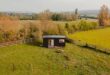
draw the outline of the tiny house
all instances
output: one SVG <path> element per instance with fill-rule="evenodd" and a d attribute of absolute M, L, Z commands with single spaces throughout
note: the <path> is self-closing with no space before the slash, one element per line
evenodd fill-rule
<path fill-rule="evenodd" d="M 43 38 L 43 46 L 46 47 L 50 48 L 59 47 L 64 47 L 66 42 L 65 43 L 66 37 L 67 36 L 61 35 L 44 35 Z"/>

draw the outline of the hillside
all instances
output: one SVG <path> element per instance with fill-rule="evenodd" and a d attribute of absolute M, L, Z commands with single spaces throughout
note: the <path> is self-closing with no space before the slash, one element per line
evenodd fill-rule
<path fill-rule="evenodd" d="M 50 49 L 34 46 L 23 44 L 20 45 L 17 45 L 0 48 L 0 75 L 38 75 L 36 74 L 43 75 L 72 75 L 70 74 L 77 75 L 109 75 L 110 73 L 110 64 L 109 66 L 110 60 L 110 56 L 105 54 L 96 52 L 91 49 L 87 49 L 76 46 L 72 44 L 67 44 L 67 47 L 60 49 L 65 51 L 58 52 L 60 51 L 57 49 Z"/>

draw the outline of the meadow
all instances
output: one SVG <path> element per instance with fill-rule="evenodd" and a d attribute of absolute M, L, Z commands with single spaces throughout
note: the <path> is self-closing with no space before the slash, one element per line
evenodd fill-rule
<path fill-rule="evenodd" d="M 79 9 L 72 10 L 71 12 L 67 11 L 54 12 L 49 10 L 45 10 L 41 12 L 38 12 L 34 13 L 31 8 L 30 12 L 24 12 L 26 13 L 21 12 L 13 11 L 13 13 L 10 9 L 10 12 L 1 12 L 0 15 L 0 75 L 110 75 L 110 41 L 109 43 L 110 37 L 110 28 L 108 27 L 110 24 L 110 15 L 108 10 L 109 10 L 108 6 L 104 5 L 103 5 L 96 15 L 96 11 L 94 11 L 86 10 L 89 11 L 88 14 L 85 10 L 83 15 Z M 58 39 L 57 37 L 52 36 L 52 38 L 48 37 L 48 42 L 47 42 L 49 47 L 53 47 L 54 45 L 54 48 L 46 48 L 41 45 L 43 45 L 43 41 L 45 42 L 43 38 L 44 35 L 63 35 L 67 37 L 65 41 L 62 36 L 58 36 L 61 38 L 57 41 L 62 44 L 66 43 L 65 47 L 56 46 L 56 40 L 53 39 Z M 55 5 L 52 3 L 53 6 L 57 6 Z M 92 16 L 95 15 L 97 16 Z"/>
<path fill-rule="evenodd" d="M 104 28 L 104 29 L 90 30 L 89 31 L 77 32 L 73 34 L 70 34 L 69 37 L 74 40 L 79 41 L 79 43 L 81 43 L 88 44 L 89 46 L 89 44 L 95 46 L 97 50 L 98 49 L 99 49 L 103 51 L 108 52 L 110 53 L 110 41 L 109 43 L 110 37 L 109 38 L 110 34 L 110 28 Z"/>
<path fill-rule="evenodd" d="M 104 53 L 94 51 L 94 49 L 85 48 L 83 47 L 77 46 L 74 44 L 70 44 L 66 43 L 68 44 L 64 47 L 66 48 L 57 48 L 51 49 L 38 46 L 37 45 L 21 44 L 10 46 L 4 47 L 0 47 L 0 75 L 39 75 L 72 75 L 70 74 L 77 75 L 109 75 L 110 71 L 110 67 L 109 62 L 110 64 L 109 58 L 110 60 L 110 55 L 108 55 Z M 55 23 L 52 23 L 48 21 L 47 22 L 45 21 L 41 22 L 37 20 L 25 20 L 21 20 L 16 23 L 19 23 L 21 28 L 24 26 L 26 30 L 26 26 L 27 28 L 26 32 L 28 30 L 28 26 L 30 26 L 29 30 L 30 31 L 25 33 L 28 33 L 37 35 L 40 33 L 38 32 L 37 34 L 37 29 L 34 28 L 38 25 L 40 29 L 42 29 L 42 32 L 46 31 L 48 32 L 47 34 L 54 31 L 48 31 L 48 30 L 47 28 L 50 27 L 51 23 L 53 25 L 57 25 L 61 27 L 61 30 L 59 28 L 56 30 L 64 31 L 68 32 L 67 33 L 67 35 L 72 32 L 71 29 L 74 32 L 79 31 L 77 32 L 90 29 L 94 28 L 94 26 L 89 28 L 88 26 L 91 24 L 92 26 L 94 23 L 86 20 L 79 21 L 81 20 L 73 21 L 52 21 Z M 74 41 L 73 35 L 74 35 L 77 33 L 70 35 L 70 39 L 71 37 Z M 24 30 L 20 30 L 20 34 L 23 34 Z M 95 27 L 97 26 L 97 23 L 95 21 Z M 55 29 L 55 26 L 54 26 L 50 28 L 54 29 L 53 28 Z M 42 24 L 42 28 L 41 28 L 39 24 Z M 85 29 L 85 23 L 87 28 L 88 29 Z M 38 37 L 34 37 L 39 40 Z M 30 37 L 29 35 L 25 37 Z M 43 39 L 41 37 L 39 38 Z M 76 38 L 75 40 L 77 40 Z M 54 33 L 55 35 L 55 32 Z M 39 35 L 40 36 L 42 35 Z"/>
<path fill-rule="evenodd" d="M 70 74 L 75 75 L 109 75 L 110 73 L 110 56 L 105 54 L 96 52 L 91 49 L 88 49 L 76 46 L 72 44 L 67 44 L 65 48 L 55 49 L 51 49 L 35 46 L 24 44 L 20 44 L 16 45 L 4 47 L 1 47 L 0 50 L 0 75 L 72 75 Z M 60 52 L 59 51 L 59 50 L 64 50 Z"/>

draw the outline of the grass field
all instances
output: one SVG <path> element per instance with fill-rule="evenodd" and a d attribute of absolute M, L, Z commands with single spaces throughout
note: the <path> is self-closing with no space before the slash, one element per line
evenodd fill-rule
<path fill-rule="evenodd" d="M 99 48 L 104 48 L 106 50 L 110 50 L 110 28 L 103 28 L 105 29 L 92 30 L 88 31 L 78 32 L 69 36 L 71 39 L 76 40 L 80 40 L 80 42 L 86 42 L 86 43 L 94 45 L 98 47 Z M 110 52 L 110 51 L 106 51 L 109 52 Z"/>
<path fill-rule="evenodd" d="M 65 51 L 62 51 L 60 54 L 57 49 L 49 49 L 41 47 L 34 46 L 23 44 L 19 45 L 17 45 L 0 48 L 0 75 L 109 75 L 110 73 L 110 56 L 105 54 L 96 52 L 91 49 L 87 49 L 76 46 L 72 44 L 66 44 L 68 45 L 64 48 L 60 48 Z"/>

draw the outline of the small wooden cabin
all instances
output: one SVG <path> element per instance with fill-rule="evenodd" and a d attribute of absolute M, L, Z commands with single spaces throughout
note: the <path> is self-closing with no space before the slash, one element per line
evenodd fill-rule
<path fill-rule="evenodd" d="M 65 43 L 66 37 L 63 35 L 44 35 L 43 38 L 43 46 L 46 47 L 50 48 L 57 47 L 64 47 L 66 42 Z"/>

